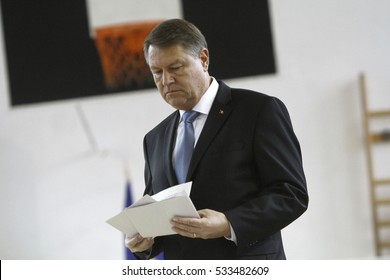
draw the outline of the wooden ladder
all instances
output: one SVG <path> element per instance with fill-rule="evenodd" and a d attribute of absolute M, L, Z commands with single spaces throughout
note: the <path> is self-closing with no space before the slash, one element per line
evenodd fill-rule
<path fill-rule="evenodd" d="M 371 122 L 373 119 L 384 118 L 390 118 L 390 110 L 379 110 L 375 111 L 369 110 L 365 74 L 359 74 L 359 83 L 363 108 L 365 141 L 369 180 L 370 184 L 370 191 L 373 220 L 374 229 L 375 247 L 376 256 L 382 256 L 383 249 L 390 248 L 390 239 L 387 240 L 382 236 L 381 231 L 386 228 L 390 229 L 390 217 L 379 217 L 378 212 L 381 207 L 390 207 L 390 197 L 383 197 L 378 194 L 378 187 L 385 187 L 390 189 L 390 178 L 377 178 L 374 171 L 374 164 L 373 145 L 386 142 L 390 145 L 390 130 L 386 129 L 378 132 L 373 132 L 371 126 Z M 389 168 L 388 166 L 390 176 L 390 165 Z"/>

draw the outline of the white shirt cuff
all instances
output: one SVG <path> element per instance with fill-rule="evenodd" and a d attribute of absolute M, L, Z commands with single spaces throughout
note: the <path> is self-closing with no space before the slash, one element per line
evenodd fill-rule
<path fill-rule="evenodd" d="M 237 246 L 237 240 L 236 235 L 233 228 L 230 223 L 229 223 L 231 235 L 232 236 L 228 237 L 225 236 L 226 239 L 231 241 L 235 243 Z"/>

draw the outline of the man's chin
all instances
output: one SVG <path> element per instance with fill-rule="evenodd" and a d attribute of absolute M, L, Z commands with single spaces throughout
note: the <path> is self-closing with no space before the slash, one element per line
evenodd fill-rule
<path fill-rule="evenodd" d="M 191 107 L 185 102 L 180 102 L 177 100 L 171 100 L 167 102 L 169 103 L 167 104 L 169 104 L 174 108 L 178 110 L 191 110 Z"/>

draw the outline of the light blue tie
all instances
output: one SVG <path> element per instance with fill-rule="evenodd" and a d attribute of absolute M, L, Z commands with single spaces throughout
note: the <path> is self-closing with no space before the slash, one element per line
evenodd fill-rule
<path fill-rule="evenodd" d="M 175 170 L 177 177 L 178 181 L 180 184 L 185 182 L 194 147 L 195 140 L 194 133 L 193 121 L 198 117 L 200 113 L 195 111 L 186 111 L 183 115 L 184 129 L 183 138 L 181 143 L 177 151 L 175 161 Z"/>

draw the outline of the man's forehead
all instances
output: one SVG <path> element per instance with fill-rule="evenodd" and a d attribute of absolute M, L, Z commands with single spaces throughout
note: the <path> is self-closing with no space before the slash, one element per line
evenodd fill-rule
<path fill-rule="evenodd" d="M 187 60 L 190 55 L 186 52 L 184 50 L 181 46 L 177 47 L 174 46 L 166 48 L 160 48 L 151 46 L 149 49 L 148 58 L 149 64 L 151 67 L 155 65 L 163 65 L 165 66 L 177 63 L 183 63 Z"/>

